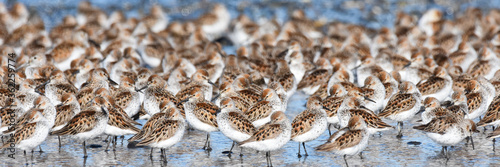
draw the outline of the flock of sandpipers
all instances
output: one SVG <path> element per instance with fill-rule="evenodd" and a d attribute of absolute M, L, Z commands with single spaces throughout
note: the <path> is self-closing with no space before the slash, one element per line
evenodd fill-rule
<path fill-rule="evenodd" d="M 23 4 L 15 4 L 9 9 L 0 3 L 1 82 L 15 84 L 1 84 L 0 91 L 2 149 L 11 147 L 30 152 L 41 145 L 49 135 L 57 136 L 61 147 L 61 137 L 71 137 L 83 142 L 83 152 L 87 158 L 86 141 L 105 134 L 115 148 L 117 136 L 135 135 L 128 140 L 138 145 L 151 147 L 151 157 L 156 147 L 164 158 L 168 148 L 182 140 L 186 130 L 191 129 L 206 132 L 207 137 L 203 150 L 211 150 L 210 132 L 220 131 L 233 141 L 233 145 L 265 152 L 267 163 L 271 166 L 270 151 L 279 149 L 291 140 L 299 143 L 298 156 L 307 155 L 305 143 L 314 140 L 328 130 L 331 137 L 315 150 L 335 153 L 344 157 L 361 153 L 368 145 L 371 135 L 382 131 L 396 129 L 400 138 L 403 134 L 403 123 L 415 117 L 421 117 L 420 125 L 414 127 L 443 147 L 443 153 L 448 157 L 447 146 L 455 146 L 466 138 L 471 140 L 476 127 L 499 126 L 500 119 L 500 10 L 492 10 L 486 13 L 478 9 L 468 9 L 454 20 L 444 20 L 439 10 L 429 10 L 419 18 L 398 12 L 394 28 L 370 29 L 357 25 L 308 19 L 302 10 L 295 10 L 285 23 L 263 19 L 256 22 L 243 14 L 232 20 L 224 5 L 215 4 L 210 11 L 193 20 L 169 21 L 161 6 L 153 6 L 147 15 L 141 18 L 126 18 L 122 11 L 115 11 L 108 15 L 88 2 L 80 2 L 76 16 L 65 16 L 61 23 L 48 31 L 39 17 L 30 14 Z M 305 110 L 290 121 L 285 114 L 290 97 L 299 90 L 309 95 Z M 236 54 L 226 54 L 219 41 L 230 43 L 237 48 Z M 500 134 L 498 129 L 487 136 L 494 141 Z M 137 119 L 148 119 L 141 129 Z M 398 122 L 395 128 L 386 122 Z M 16 53 L 15 59 L 6 55 Z M 300 153 L 302 144 L 305 154 Z M 13 96 L 11 86 L 16 88 Z"/>

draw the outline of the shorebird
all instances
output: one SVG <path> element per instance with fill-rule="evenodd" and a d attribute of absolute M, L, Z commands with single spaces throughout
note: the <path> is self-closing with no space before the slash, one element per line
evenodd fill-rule
<path fill-rule="evenodd" d="M 451 99 L 452 97 L 451 104 L 447 107 L 445 108 L 449 110 L 449 111 L 458 115 L 464 118 L 469 112 L 467 104 L 467 99 L 465 95 L 465 93 L 460 91 L 461 92 L 455 92 L 453 93 Z"/>
<path fill-rule="evenodd" d="M 78 90 L 74 85 L 67 81 L 63 72 L 57 70 L 53 72 L 52 73 L 48 82 L 44 84 L 45 86 L 45 91 L 44 95 L 48 97 L 53 104 L 58 104 L 62 102 L 59 99 L 66 93 L 77 94 Z"/>
<path fill-rule="evenodd" d="M 487 112 L 488 107 L 487 94 L 488 94 L 485 89 L 481 86 L 479 82 L 475 80 L 470 80 L 472 81 L 468 82 L 465 90 L 467 99 L 468 110 L 469 112 L 466 118 L 470 119 L 474 119 L 483 115 Z"/>
<path fill-rule="evenodd" d="M 440 104 L 439 100 L 433 97 L 427 97 L 423 102 L 423 104 L 422 104 L 425 109 L 422 113 L 421 115 L 422 119 L 422 124 L 426 124 L 430 122 L 432 120 L 438 117 L 444 116 L 448 114 L 451 114 L 451 111 L 447 110 L 446 108 L 442 108 Z"/>
<path fill-rule="evenodd" d="M 468 119 L 464 119 L 452 114 L 442 116 L 434 119 L 427 124 L 413 127 L 414 129 L 421 130 L 427 134 L 427 136 L 437 143 L 443 146 L 443 152 L 447 158 L 449 158 L 447 148 L 447 146 L 453 146 L 457 144 L 465 138 L 468 137 L 472 140 L 472 135 L 474 132 L 478 132 L 475 124 L 472 120 Z M 474 148 L 473 140 L 472 142 L 473 148 Z"/>
<path fill-rule="evenodd" d="M 214 104 L 208 101 L 204 97 L 204 92 L 200 90 L 195 92 L 194 92 L 190 98 L 188 98 L 188 101 L 184 103 L 184 110 L 186 115 L 186 119 L 191 126 L 195 129 L 207 132 L 207 138 L 203 149 L 209 151 L 213 150 L 210 145 L 210 132 L 218 131 L 218 125 L 216 120 L 217 116 L 221 109 Z"/>
<path fill-rule="evenodd" d="M 452 92 L 452 85 L 453 81 L 444 68 L 440 67 L 437 67 L 434 71 L 434 75 L 427 79 L 421 81 L 416 85 L 422 95 L 423 100 L 424 99 L 428 97 L 433 97 L 440 101 L 444 101 L 445 99 L 449 97 Z"/>
<path fill-rule="evenodd" d="M 398 92 L 398 88 L 399 82 L 394 79 L 390 74 L 384 71 L 383 71 L 379 73 L 378 72 L 377 76 L 383 84 L 385 89 L 385 95 L 382 108 L 385 108 L 386 105 L 392 96 L 396 94 Z"/>
<path fill-rule="evenodd" d="M 365 107 L 376 113 L 380 111 L 379 110 L 383 109 L 384 104 L 384 99 L 386 94 L 384 85 L 383 84 L 377 77 L 373 76 L 369 76 L 364 80 L 364 85 L 361 89 L 365 97 L 369 98 L 370 99 L 374 101 L 372 102 L 367 102 L 365 103 Z"/>
<path fill-rule="evenodd" d="M 139 133 L 135 134 L 135 135 L 128 139 L 129 142 L 142 140 L 148 136 L 153 130 L 154 127 L 155 129 L 155 125 L 162 121 L 164 121 L 167 117 L 167 112 L 166 114 L 167 109 L 175 107 L 175 105 L 173 102 L 166 100 L 165 100 L 160 104 L 159 109 L 160 107 L 160 112 L 157 113 L 152 116 L 151 117 L 144 125 Z"/>
<path fill-rule="evenodd" d="M 268 166 L 272 166 L 271 157 L 270 151 L 276 150 L 282 147 L 290 140 L 292 127 L 289 121 L 284 113 L 279 110 L 271 115 L 271 122 L 265 125 L 260 128 L 248 139 L 244 141 L 239 143 L 241 147 L 249 148 L 257 150 L 266 152 L 266 158 Z"/>
<path fill-rule="evenodd" d="M 200 87 L 202 90 L 203 91 L 205 100 L 210 101 L 212 100 L 212 96 L 213 92 L 212 91 L 215 84 L 212 82 L 210 80 L 208 72 L 205 70 L 197 70 L 193 75 L 191 78 L 191 82 L 189 83 L 180 90 L 177 94 L 185 94 L 185 93 L 190 91 L 194 87 Z"/>
<path fill-rule="evenodd" d="M 290 98 L 296 90 L 297 88 L 297 84 L 298 84 L 300 80 L 292 73 L 291 69 L 285 60 L 278 60 L 278 64 L 276 71 L 276 75 L 271 76 L 270 82 L 279 82 L 283 87 L 287 93 L 286 93 L 288 97 L 286 98 Z"/>
<path fill-rule="evenodd" d="M 400 84 L 399 90 L 400 92 L 393 96 L 389 101 L 387 105 L 378 115 L 382 118 L 387 118 L 398 122 L 398 133 L 397 137 L 400 138 L 402 137 L 402 133 L 403 121 L 411 119 L 419 110 L 420 112 L 422 98 L 420 93 L 414 84 L 408 81 L 405 81 Z"/>
<path fill-rule="evenodd" d="M 232 84 L 228 82 L 224 82 L 219 88 L 220 92 L 218 97 L 215 98 L 217 98 L 215 102 L 216 105 L 217 103 L 220 107 L 222 105 L 221 101 L 227 98 L 230 98 L 231 100 L 240 111 L 244 112 L 248 111 L 246 110 L 251 107 L 249 103 L 238 95 L 235 91 L 233 86 Z"/>
<path fill-rule="evenodd" d="M 241 110 L 238 109 L 235 104 L 231 98 L 226 98 L 221 101 L 221 112 L 217 116 L 217 123 L 220 131 L 227 137 L 234 141 L 228 153 L 231 154 L 235 143 L 239 143 L 244 141 L 250 138 L 254 133 L 256 129 L 250 121 L 246 117 Z M 244 155 L 243 154 L 241 149 L 240 156 Z"/>
<path fill-rule="evenodd" d="M 323 83 L 326 83 L 332 74 L 332 65 L 325 59 L 321 58 L 317 61 L 321 64 L 327 64 L 325 65 L 320 66 L 320 68 L 309 72 L 305 75 L 304 76 L 298 84 L 296 89 L 300 89 L 303 91 L 307 94 L 310 95 L 316 92 L 320 87 Z"/>
<path fill-rule="evenodd" d="M 331 125 L 335 125 L 339 123 L 338 112 L 339 108 L 348 94 L 347 95 L 347 90 L 340 84 L 334 84 L 329 91 L 330 96 L 324 99 L 322 103 L 325 108 L 327 116 L 327 121 L 329 124 L 328 128 L 329 134 L 330 136 L 331 134 L 330 127 Z"/>
<path fill-rule="evenodd" d="M 336 153 L 334 154 L 342 155 L 347 166 L 348 164 L 346 158 L 347 155 L 354 155 L 360 153 L 367 147 L 369 138 L 369 134 L 367 130 L 367 126 L 363 119 L 357 116 L 352 116 L 349 121 L 348 126 L 341 129 L 332 135 L 330 137 L 325 144 L 323 144 L 315 148 L 318 151 L 330 151 Z"/>
<path fill-rule="evenodd" d="M 16 130 L 9 141 L 9 142 L 3 144 L 0 149 L 4 149 L 13 146 L 18 149 L 24 150 L 26 156 L 26 150 L 32 150 L 36 147 L 40 145 L 46 139 L 53 124 L 51 120 L 55 118 L 48 118 L 43 116 L 43 114 L 38 111 L 35 111 L 30 114 L 29 121 L 20 128 Z"/>
<path fill-rule="evenodd" d="M 305 142 L 311 141 L 319 137 L 326 129 L 328 125 L 326 112 L 323 108 L 322 99 L 318 96 L 310 96 L 307 102 L 307 109 L 303 111 L 296 116 L 292 122 L 292 132 L 291 139 L 299 143 L 299 147 L 298 158 L 303 157 L 300 153 L 300 144 L 302 143 L 305 152 L 305 156 L 308 156 L 305 146 Z"/>
<path fill-rule="evenodd" d="M 201 28 L 201 29 L 205 35 L 206 34 L 208 39 L 211 40 L 215 39 L 220 36 L 223 32 L 227 30 L 230 23 L 230 15 L 228 11 L 224 5 L 220 4 L 215 4 L 210 12 L 200 16 L 197 20 L 194 21 L 196 26 Z"/>
<path fill-rule="evenodd" d="M 17 97 L 20 101 L 20 103 L 19 105 L 24 109 L 22 110 L 27 111 L 30 109 L 34 107 L 34 102 L 36 98 L 40 96 L 39 94 L 35 92 L 36 85 L 35 85 L 34 81 L 30 79 L 26 79 L 20 83 L 18 92 L 16 92 L 16 99 Z"/>
<path fill-rule="evenodd" d="M 136 91 L 134 84 L 135 85 L 133 80 L 127 77 L 123 77 L 120 83 L 120 87 L 118 91 L 114 93 L 114 103 L 124 110 L 125 111 L 127 115 L 125 116 L 131 117 L 138 113 L 140 109 L 141 103 L 140 98 L 140 94 L 137 89 Z"/>
<path fill-rule="evenodd" d="M 145 97 L 143 104 L 143 106 L 145 110 L 149 115 L 153 115 L 159 112 L 160 111 L 159 104 L 165 99 L 175 102 L 177 101 L 173 95 L 171 93 L 164 89 L 166 83 L 162 78 L 155 74 L 154 74 L 149 77 L 147 85 L 144 87 L 139 89 L 139 90 L 143 89 L 147 89 L 144 92 Z"/>
<path fill-rule="evenodd" d="M 105 101 L 103 98 L 96 97 L 93 101 L 97 103 L 85 109 L 73 117 L 64 127 L 59 130 L 51 132 L 52 135 L 69 135 L 74 138 L 81 140 L 83 140 L 83 144 L 84 158 L 88 157 L 86 149 L 86 140 L 94 138 L 104 133 L 109 118 L 107 110 L 104 105 Z"/>
<path fill-rule="evenodd" d="M 136 145 L 139 146 L 146 146 L 146 145 L 151 147 L 151 158 L 153 149 L 154 148 L 161 148 L 162 157 L 166 158 L 165 155 L 166 149 L 172 146 L 177 143 L 183 138 L 185 131 L 187 125 L 184 119 L 180 114 L 179 110 L 173 106 L 166 109 L 165 114 L 163 121 L 156 122 L 156 127 L 152 128 L 148 135 L 144 137 L 145 138 Z"/>
<path fill-rule="evenodd" d="M 64 127 L 73 117 L 74 116 L 80 112 L 81 110 L 80 106 L 74 94 L 68 93 L 62 95 L 61 100 L 61 104 L 57 105 L 56 108 L 57 114 L 55 118 L 55 123 L 51 130 L 52 131 L 56 131 Z M 60 136 L 58 136 L 59 144 L 59 148 L 61 145 L 60 140 Z"/>
<path fill-rule="evenodd" d="M 384 122 L 376 115 L 370 110 L 362 106 L 360 102 L 360 97 L 352 96 L 354 97 L 349 97 L 343 100 L 342 104 L 339 108 L 337 113 L 339 121 L 340 128 L 347 127 L 349 122 L 350 118 L 354 116 L 358 116 L 364 120 L 364 121 L 367 125 L 367 130 L 370 134 L 374 134 L 374 133 L 386 130 L 393 129 L 393 127 Z"/>
<path fill-rule="evenodd" d="M 282 105 L 280 100 L 278 96 L 274 90 L 267 88 L 269 89 L 265 89 L 261 96 L 262 100 L 258 102 L 251 107 L 244 113 L 254 126 L 258 128 L 263 125 L 269 122 L 272 114 L 282 108 L 281 105 Z"/>

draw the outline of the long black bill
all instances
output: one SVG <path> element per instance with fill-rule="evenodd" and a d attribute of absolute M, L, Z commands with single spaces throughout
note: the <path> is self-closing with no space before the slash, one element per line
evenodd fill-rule
<path fill-rule="evenodd" d="M 411 64 L 411 60 L 408 64 L 404 65 L 403 69 L 404 68 L 408 68 Z"/>
<path fill-rule="evenodd" d="M 135 88 L 135 91 L 143 93 L 142 90 L 146 89 L 148 86 L 148 85 L 145 86 L 139 89 Z"/>
<path fill-rule="evenodd" d="M 118 83 L 117 83 L 110 78 L 108 78 L 108 81 L 113 85 L 118 85 Z"/>
<path fill-rule="evenodd" d="M 376 103 L 376 101 L 374 101 L 374 100 L 367 97 L 364 97 L 364 99 L 374 103 Z"/>
<path fill-rule="evenodd" d="M 213 81 L 208 80 L 208 83 L 214 86 L 216 86 L 215 83 L 211 82 Z"/>
<path fill-rule="evenodd" d="M 215 102 L 220 96 L 222 94 L 218 93 L 220 94 L 216 94 L 215 97 L 214 96 L 211 100 L 211 102 Z"/>

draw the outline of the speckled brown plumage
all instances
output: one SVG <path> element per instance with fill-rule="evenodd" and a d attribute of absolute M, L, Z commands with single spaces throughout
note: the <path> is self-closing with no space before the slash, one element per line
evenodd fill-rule
<path fill-rule="evenodd" d="M 89 87 L 88 87 L 81 89 L 78 93 L 76 97 L 77 97 L 78 101 L 81 106 L 85 106 L 87 103 L 91 101 L 94 96 L 93 91 L 93 89 Z"/>
<path fill-rule="evenodd" d="M 385 95 L 384 99 L 390 98 L 390 95 L 391 97 L 393 90 L 394 92 L 394 87 L 392 87 L 391 83 L 385 83 L 383 84 L 385 88 Z"/>
<path fill-rule="evenodd" d="M 437 77 L 433 76 L 435 77 L 430 77 L 430 78 L 423 82 L 421 82 L 416 85 L 422 95 L 426 95 L 433 94 L 437 92 L 442 89 L 445 85 L 445 81 L 443 78 Z"/>
<path fill-rule="evenodd" d="M 252 105 L 258 102 L 260 97 L 260 95 L 255 92 L 254 92 L 250 90 L 242 90 L 237 92 L 239 96 L 250 104 Z"/>
<path fill-rule="evenodd" d="M 442 134 L 440 135 L 445 134 L 446 130 L 450 128 L 449 127 L 453 126 L 458 123 L 457 119 L 451 116 L 441 116 L 443 117 L 438 117 L 434 119 L 430 122 L 428 124 L 416 126 L 413 127 L 414 129 L 421 130 L 425 132 L 435 133 Z"/>
<path fill-rule="evenodd" d="M 351 116 L 351 117 L 356 116 L 358 116 L 363 119 L 368 127 L 375 128 L 380 128 L 393 127 L 384 122 L 377 116 L 369 111 L 368 111 L 364 109 L 350 109 L 349 112 Z"/>
<path fill-rule="evenodd" d="M 324 100 L 323 101 L 323 106 L 328 109 L 326 111 L 328 117 L 332 117 L 336 115 L 338 110 L 345 98 L 343 97 L 329 97 Z"/>
<path fill-rule="evenodd" d="M 326 143 L 315 148 L 319 151 L 326 151 L 341 150 L 352 147 L 358 145 L 361 141 L 363 133 L 363 130 L 349 130 L 342 134 L 342 135 L 335 139 L 336 138 L 335 137 L 339 135 L 338 133 L 342 132 L 342 130 L 339 130 L 339 131 L 330 136 L 327 143 Z M 335 140 L 333 141 L 334 138 Z"/>
<path fill-rule="evenodd" d="M 210 103 L 200 102 L 201 103 L 196 103 L 196 106 L 193 112 L 198 119 L 202 122 L 213 126 L 216 127 L 218 127 L 217 120 L 216 122 L 216 117 L 217 113 L 221 110 L 214 104 Z"/>
<path fill-rule="evenodd" d="M 314 114 L 307 111 L 301 113 L 295 117 L 292 123 L 292 133 L 291 138 L 293 138 L 299 135 L 301 135 L 307 132 L 313 128 L 313 124 L 317 116 L 317 115 Z"/>
<path fill-rule="evenodd" d="M 491 69 L 492 68 L 489 63 L 489 61 L 477 61 L 473 63 L 472 63 L 467 71 L 467 73 L 474 77 L 483 76 L 487 74 Z"/>
<path fill-rule="evenodd" d="M 249 142 L 260 141 L 262 141 L 276 138 L 277 137 L 282 133 L 282 129 L 280 124 L 267 124 L 265 125 L 254 133 L 249 139 L 240 143 L 240 145 L 242 145 Z"/>
<path fill-rule="evenodd" d="M 59 130 L 52 132 L 53 135 L 74 135 L 80 133 L 91 131 L 98 122 L 99 113 L 100 114 L 105 114 L 91 110 L 86 110 L 88 111 L 83 111 L 73 117 L 64 127 Z"/>
<path fill-rule="evenodd" d="M 156 113 L 146 122 L 140 131 L 129 139 L 127 140 L 130 141 L 135 141 L 142 140 L 152 132 L 153 128 L 158 126 L 160 122 L 167 120 L 164 118 L 166 114 L 167 113 Z"/>
<path fill-rule="evenodd" d="M 304 76 L 297 86 L 297 89 L 301 89 L 308 86 L 315 86 L 320 85 L 328 81 L 329 77 L 330 74 L 328 70 L 324 69 L 318 69 Z"/>
<path fill-rule="evenodd" d="M 492 102 L 488 109 L 486 113 L 482 119 L 477 123 L 477 126 L 484 126 L 490 123 L 500 120 L 500 102 L 499 100 Z"/>
<path fill-rule="evenodd" d="M 386 107 L 379 113 L 379 117 L 387 117 L 391 115 L 400 113 L 406 111 L 410 109 L 415 105 L 417 101 L 412 96 L 412 94 L 396 94 L 390 99 Z"/>
<path fill-rule="evenodd" d="M 75 114 L 74 111 L 70 110 L 72 109 L 70 105 L 61 105 L 56 107 L 57 114 L 56 115 L 55 123 L 53 127 L 55 127 L 60 126 L 65 124 L 72 119 L 72 118 Z"/>
<path fill-rule="evenodd" d="M 137 142 L 137 146 L 143 146 L 148 145 L 152 143 L 156 143 L 170 138 L 175 135 L 175 134 L 180 127 L 181 122 L 178 120 L 164 120 L 166 121 L 161 121 L 156 124 L 156 128 L 147 136 L 143 140 L 138 143 Z"/>
<path fill-rule="evenodd" d="M 272 109 L 272 107 L 269 103 L 269 101 L 260 101 L 252 106 L 252 107 L 248 109 L 248 111 L 244 113 L 248 118 L 249 121 L 253 122 L 260 119 L 267 117 L 270 115 L 271 115 Z"/>
<path fill-rule="evenodd" d="M 235 112 L 230 112 L 228 117 L 229 119 L 228 123 L 229 122 L 232 128 L 236 129 L 240 132 L 250 135 L 252 135 L 256 130 L 252 123 L 243 115 L 241 113 Z"/>
<path fill-rule="evenodd" d="M 466 95 L 467 99 L 467 103 L 469 112 L 471 113 L 479 108 L 481 104 L 482 100 L 484 100 L 481 95 L 480 93 L 471 93 Z"/>

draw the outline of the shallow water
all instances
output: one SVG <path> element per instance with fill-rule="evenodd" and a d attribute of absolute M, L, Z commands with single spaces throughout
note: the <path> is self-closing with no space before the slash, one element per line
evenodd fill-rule
<path fill-rule="evenodd" d="M 66 137 L 62 137 L 63 146 L 59 150 L 57 136 L 50 136 L 42 145 L 43 153 L 38 152 L 38 148 L 33 154 L 29 153 L 25 157 L 22 151 L 17 151 L 15 159 L 11 159 L 4 153 L 0 155 L 0 166 L 19 166 L 23 165 L 36 166 L 134 166 L 260 166 L 266 165 L 265 154 L 248 149 L 244 150 L 243 157 L 239 156 L 240 151 L 239 147 L 235 147 L 231 156 L 221 153 L 230 149 L 232 141 L 224 136 L 219 132 L 212 132 L 211 137 L 213 151 L 207 152 L 201 149 L 205 141 L 206 133 L 198 131 L 187 131 L 182 141 L 167 150 L 167 162 L 161 160 L 159 150 L 155 150 L 153 160 L 149 157 L 150 149 L 145 147 L 137 148 L 127 148 L 128 142 L 125 140 L 132 136 L 126 136 L 122 144 L 120 138 L 115 151 L 105 151 L 105 135 L 87 142 L 87 151 L 90 156 L 84 160 L 81 142 L 75 141 Z M 381 137 L 377 134 L 370 137 L 369 145 L 363 152 L 363 160 L 358 155 L 348 156 L 347 160 L 350 166 L 477 166 L 500 166 L 500 152 L 494 152 L 492 148 L 492 141 L 485 139 L 486 135 L 482 132 L 474 135 L 475 149 L 473 150 L 471 144 L 467 145 L 464 141 L 453 148 L 449 148 L 450 159 L 446 160 L 440 153 L 441 146 L 433 142 L 422 133 L 411 128 L 415 123 L 405 123 L 403 139 L 396 139 L 396 130 L 382 132 Z M 271 152 L 273 165 L 278 166 L 345 166 L 343 158 L 328 152 L 316 152 L 313 148 L 323 143 L 328 139 L 328 131 L 326 131 L 319 138 L 306 144 L 309 157 L 297 158 L 298 143 L 291 141 L 281 149 Z M 297 114 L 305 109 L 306 97 L 303 93 L 298 92 L 291 97 L 286 114 L 290 121 Z M 386 121 L 395 127 L 395 122 Z M 418 119 L 416 115 L 412 122 Z M 332 132 L 337 131 L 332 128 Z"/>
<path fill-rule="evenodd" d="M 84 160 L 81 142 L 62 137 L 63 148 L 58 149 L 57 136 L 51 136 L 41 145 L 44 152 L 29 153 L 25 157 L 21 151 L 17 151 L 14 159 L 9 158 L 5 152 L 0 154 L 0 166 L 19 166 L 23 165 L 36 166 L 160 166 L 168 165 L 173 166 L 262 166 L 266 165 L 265 154 L 250 150 L 244 150 L 244 157 L 239 156 L 240 150 L 237 146 L 233 151 L 234 155 L 230 157 L 222 153 L 231 147 L 232 142 L 218 131 L 211 134 L 212 152 L 205 152 L 202 148 L 207 134 L 199 131 L 187 131 L 183 141 L 170 148 L 167 152 L 167 162 L 162 161 L 159 156 L 159 150 L 155 150 L 153 159 L 149 158 L 150 148 L 128 148 L 128 142 L 119 140 L 115 151 L 104 152 L 105 144 L 103 136 L 87 142 L 89 157 Z M 428 2 L 409 0 L 404 1 L 386 0 L 369 0 L 365 3 L 346 0 L 332 2 L 328 0 L 314 1 L 310 2 L 306 0 L 273 2 L 252 0 L 244 3 L 229 1 L 215 1 L 226 4 L 234 19 L 240 12 L 247 14 L 252 18 L 267 17 L 275 17 L 281 22 L 287 19 L 287 12 L 297 8 L 304 9 L 308 17 L 315 18 L 324 18 L 328 21 L 340 21 L 364 25 L 373 28 L 379 28 L 383 26 L 392 27 L 395 11 L 402 11 L 419 14 L 430 8 L 439 8 L 445 11 L 445 17 L 452 18 L 454 14 L 470 6 L 475 6 L 485 10 L 493 8 L 500 8 L 500 1 L 490 0 L 459 0 L 455 1 L 439 0 Z M 382 132 L 381 136 L 377 135 L 371 136 L 368 146 L 363 153 L 363 160 L 358 156 L 352 156 L 347 159 L 350 166 L 477 166 L 500 166 L 500 152 L 493 152 L 491 140 L 485 139 L 486 134 L 482 132 L 474 135 L 475 149 L 463 142 L 449 150 L 451 159 L 447 160 L 440 154 L 441 146 L 433 142 L 422 133 L 411 128 L 418 116 L 410 122 L 405 122 L 403 139 L 397 139 L 395 130 Z M 323 143 L 328 139 L 328 131 L 318 138 L 306 144 L 309 156 L 297 159 L 298 143 L 291 141 L 281 149 L 271 153 L 273 164 L 277 166 L 345 166 L 344 160 L 339 156 L 326 152 L 316 152 L 313 148 Z M 59 23 L 63 16 L 76 13 L 77 3 L 73 1 L 55 0 L 50 1 L 46 0 L 41 1 L 19 0 L 29 6 L 30 11 L 37 11 L 48 29 Z M 162 4 L 171 20 L 193 19 L 203 13 L 208 2 L 178 1 L 167 0 L 158 3 Z M 92 0 L 93 5 L 101 7 L 107 12 L 117 9 L 125 10 L 128 17 L 138 17 L 157 0 L 127 0 L 123 1 L 117 0 L 104 1 Z M 297 114 L 305 109 L 306 95 L 298 92 L 291 98 L 286 114 L 291 121 Z M 234 47 L 225 46 L 224 50 L 228 53 L 234 53 Z M 10 6 L 14 1 L 0 1 Z M 396 122 L 386 121 L 395 126 Z"/>

